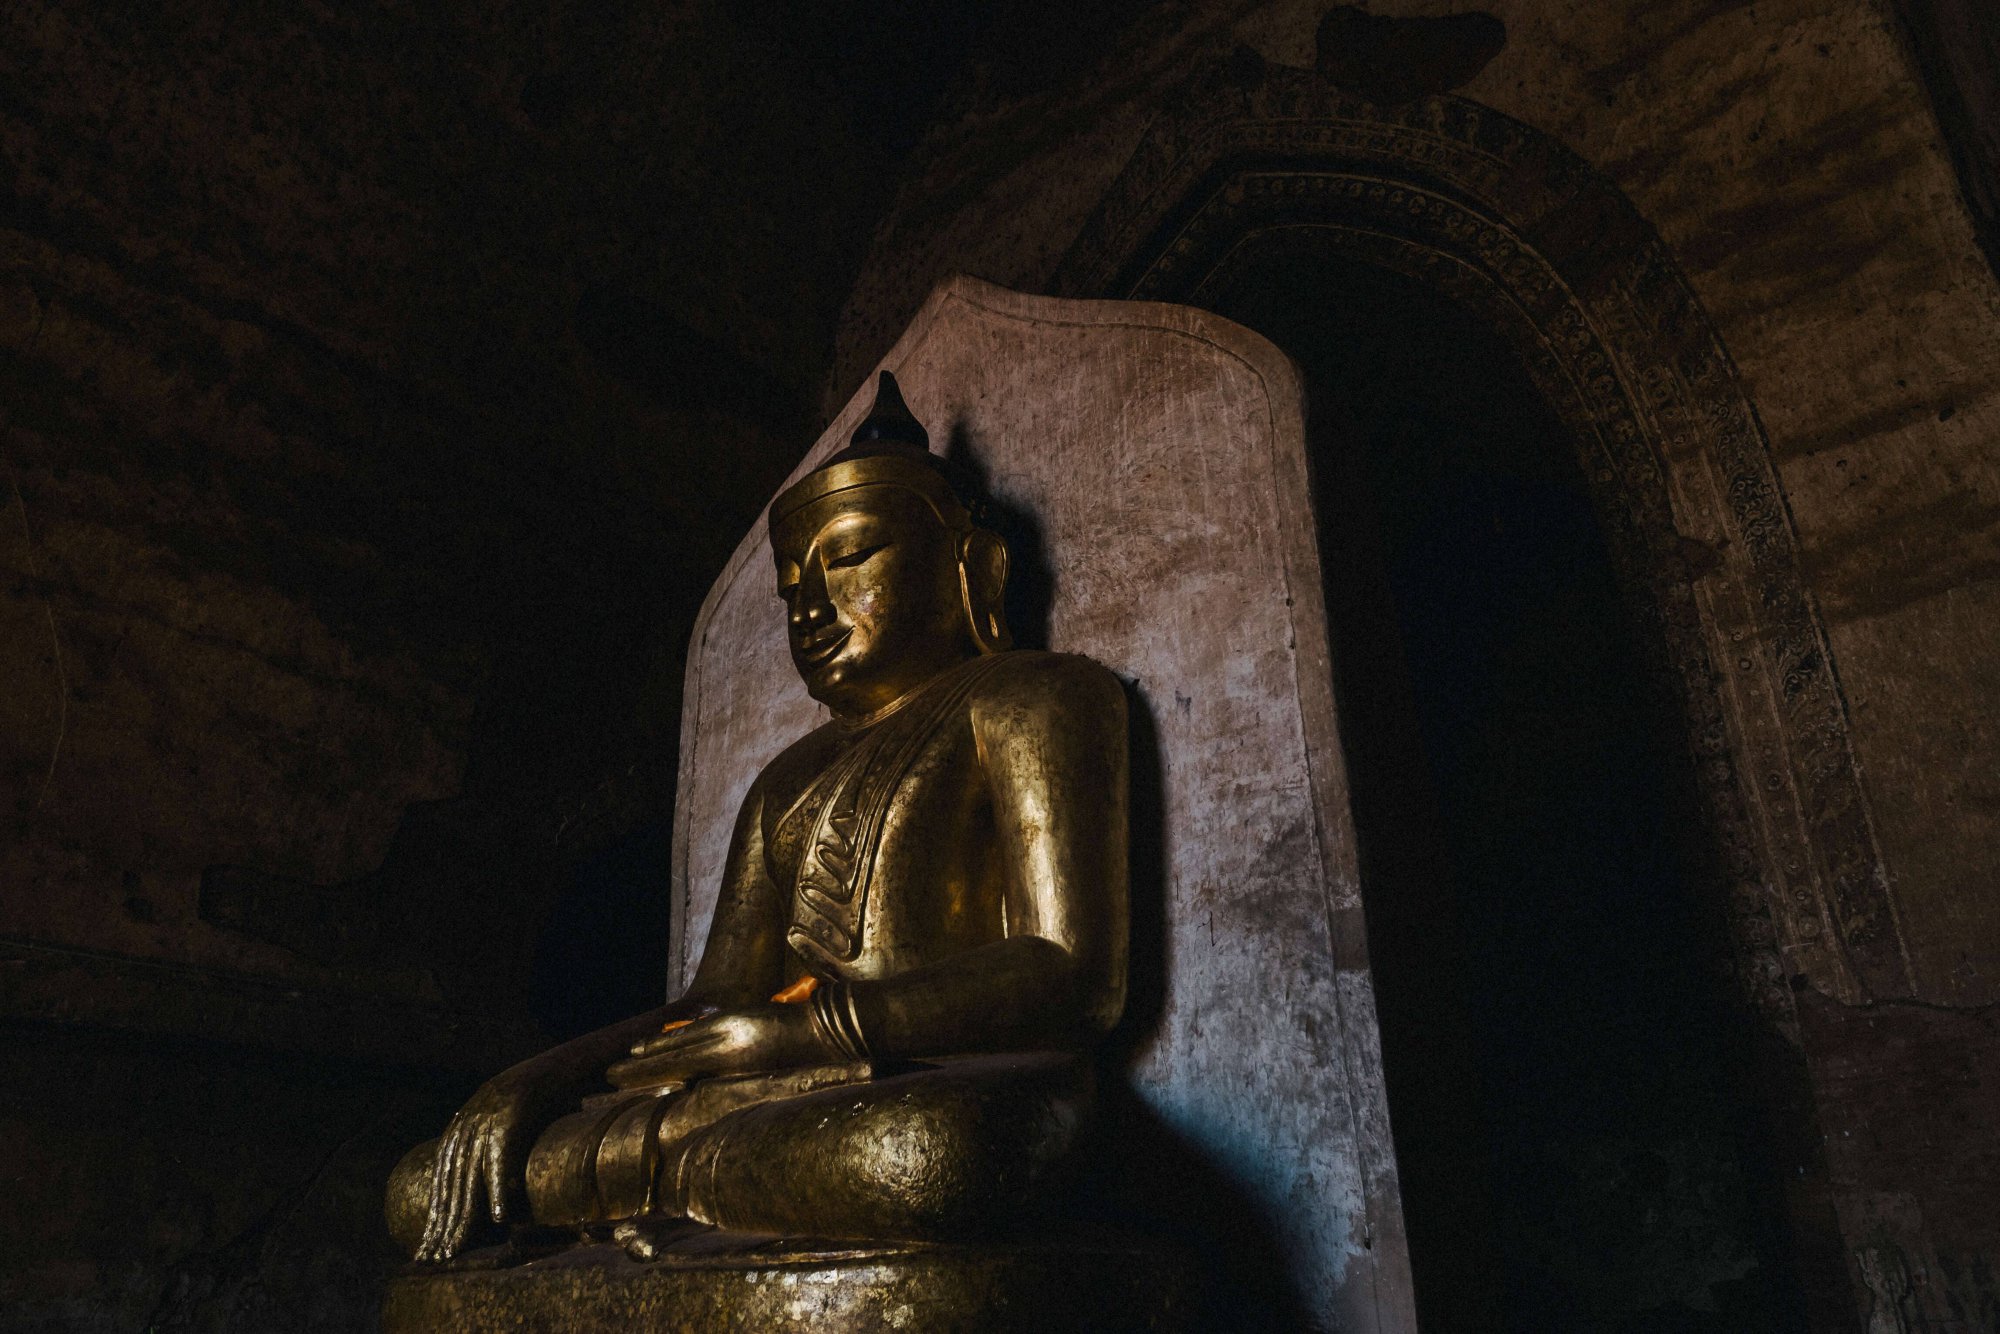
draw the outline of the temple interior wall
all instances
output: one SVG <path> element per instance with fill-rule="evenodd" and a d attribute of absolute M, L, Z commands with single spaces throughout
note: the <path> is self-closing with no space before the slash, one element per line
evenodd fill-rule
<path fill-rule="evenodd" d="M 775 481 L 947 272 L 1040 290 L 1186 68 L 1244 45 L 1268 62 L 1310 67 L 1323 3 L 1015 4 L 975 29 L 906 5 L 841 19 L 801 1 L 752 23 L 738 7 L 695 0 L 630 14 L 597 5 L 129 6 L 18 2 L 0 25 L 0 1047 L 12 1168 L 62 1175 L 5 1219 L 0 1297 L 21 1327 L 127 1329 L 149 1312 L 198 1328 L 260 1328 L 259 1292 L 319 1305 L 344 1329 L 385 1258 L 367 1220 L 381 1157 L 514 1052 L 657 994 L 684 641 L 703 594 Z M 1614 179 L 1667 241 L 1727 343 L 1764 423 L 1829 640 L 1918 995 L 1858 1008 L 1803 987 L 1797 1022 L 1861 1308 L 1970 1328 L 1995 1308 L 1990 1126 L 2000 1121 L 2000 917 L 1992 875 L 2000 845 L 2000 293 L 1992 268 L 2000 45 L 1982 0 L 1490 0 L 1508 41 L 1458 92 L 1552 135 Z M 1375 0 L 1374 15 L 1439 16 L 1464 5 Z"/>
<path fill-rule="evenodd" d="M 1916 985 L 1914 997 L 1844 1006 L 1798 975 L 1797 1042 L 1806 1056 L 1849 1275 L 1863 1305 L 1946 1321 L 1996 1309 L 1988 1258 L 2000 1242 L 1983 1203 L 1995 1186 L 1989 1153 L 1960 1130 L 1995 1116 L 1993 1006 L 2000 997 L 2000 923 L 1992 871 L 2000 851 L 2000 302 L 1991 255 L 1994 33 L 1992 19 L 1957 4 L 1707 3 L 1553 5 L 1529 1 L 1482 6 L 1506 25 L 1505 47 L 1454 90 L 1553 136 L 1615 182 L 1665 240 L 1721 334 L 1762 422 L 1798 539 L 1803 579 L 1824 623 L 1864 790 Z M 996 91 L 925 139 L 875 240 L 841 321 L 829 395 L 842 398 L 939 276 L 956 270 L 1030 290 L 1044 286 L 1190 68 L 1231 58 L 1313 68 L 1323 4 L 1196 5 L 1178 22 L 1133 30 L 1129 42 L 1062 86 Z M 1366 6 L 1372 16 L 1427 18 L 1465 12 L 1460 4 L 1387 1 Z M 1440 89 L 1450 85 L 1451 44 L 1433 42 Z M 1425 36 L 1398 50 L 1421 68 Z M 1366 92 L 1367 71 L 1346 70 L 1350 88 Z"/>
<path fill-rule="evenodd" d="M 1923 999 L 1951 1005 L 2000 1000 L 2000 931 L 1983 872 L 2000 854 L 2000 697 L 1993 688 L 2000 615 L 2000 482 L 1991 445 L 2000 416 L 2000 296 L 1895 14 L 1875 5 L 1796 3 L 1584 6 L 1492 5 L 1508 32 L 1505 48 L 1458 92 L 1550 134 L 1614 179 L 1668 243 L 1718 327 L 1763 420 L 1801 542 L 1807 582 L 1829 628 L 1855 741 Z M 1245 45 L 1273 63 L 1312 67 L 1322 4 L 1225 5 L 1121 52 L 1082 87 L 997 102 L 933 132 L 877 235 L 842 322 L 832 384 L 841 397 L 894 336 L 936 277 L 957 270 L 1033 291 L 1045 283 L 1191 61 Z M 1384 4 L 1370 13 L 1415 17 L 1456 13 L 1458 5 Z"/>
<path fill-rule="evenodd" d="M 372 1202 L 309 1247 L 325 1199 L 377 1195 L 385 1164 L 334 1149 L 365 1125 L 340 1079 L 375 1081 L 434 1133 L 474 1082 L 568 1030 L 655 1002 L 664 977 L 666 864 L 684 636 L 714 571 L 811 432 L 832 322 L 873 216 L 880 131 L 800 56 L 808 33 L 777 54 L 723 5 L 605 13 L 588 6 L 134 7 L 24 3 L 0 22 L 0 885 L 0 965 L 10 1182 L 62 1163 L 62 1176 L 0 1212 L 0 1322 L 9 1328 L 294 1327 L 244 1295 L 261 1284 L 335 1329 L 356 1329 L 386 1254 Z M 298 1244 L 246 1252 L 242 1228 L 261 1217 Z M 62 1024 L 91 1080 L 51 1056 L 47 1024 Z M 328 1062 L 342 1077 L 295 1079 L 286 1064 Z M 143 1114 L 174 1071 L 173 1106 Z"/>
<path fill-rule="evenodd" d="M 595 815 L 660 798 L 657 755 L 672 755 L 683 622 L 755 504 L 732 496 L 738 476 L 764 477 L 812 418 L 804 406 L 844 277 L 840 236 L 815 250 L 753 219 L 679 208 L 716 171 L 717 144 L 800 196 L 841 189 L 793 160 L 867 163 L 868 150 L 830 124 L 827 143 L 757 147 L 796 118 L 731 100 L 728 20 L 695 12 L 626 34 L 567 25 L 557 45 L 530 23 L 380 14 L 339 22 L 124 15 L 25 5 L 9 12 L 4 313 L 8 482 L 5 724 L 8 838 L 0 872 L 45 888 L 6 900 L 0 934 L 321 983 L 394 941 L 344 942 L 323 922 L 259 920 L 273 901 L 394 898 L 368 879 L 396 861 L 477 847 L 517 820 L 522 843 L 587 842 Z M 435 986 L 375 966 L 369 986 L 435 1002 Z M 215 912 L 261 930 L 231 931 L 202 916 L 202 877 L 210 868 Z M 656 132 L 687 121 L 708 137 Z"/>

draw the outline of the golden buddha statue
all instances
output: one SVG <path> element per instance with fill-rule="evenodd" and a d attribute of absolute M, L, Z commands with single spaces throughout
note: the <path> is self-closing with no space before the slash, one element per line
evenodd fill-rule
<path fill-rule="evenodd" d="M 937 454 L 885 371 L 873 410 L 848 447 L 776 498 L 769 525 L 793 666 L 833 718 L 777 755 L 752 784 L 738 815 L 706 948 L 688 992 L 663 1008 L 572 1041 L 489 1080 L 436 1140 L 412 1150 L 391 1176 L 390 1229 L 419 1261 L 444 1261 L 463 1249 L 477 1226 L 523 1219 L 561 1227 L 639 1219 L 682 1219 L 743 1231 L 858 1239 L 944 1239 L 986 1224 L 1024 1202 L 1075 1142 L 1094 1095 L 1085 1049 L 1116 1022 L 1125 1002 L 1127 942 L 1127 729 L 1123 687 L 1108 670 L 1080 656 L 1012 649 L 1001 609 L 1009 556 L 966 478 Z"/>

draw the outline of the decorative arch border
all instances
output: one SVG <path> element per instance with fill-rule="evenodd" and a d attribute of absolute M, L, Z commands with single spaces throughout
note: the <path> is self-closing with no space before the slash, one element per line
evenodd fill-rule
<path fill-rule="evenodd" d="M 1546 135 L 1472 101 L 1444 95 L 1383 109 L 1338 91 L 1308 70 L 1233 65 L 1199 73 L 1151 128 L 1057 269 L 1055 294 L 1200 303 L 1205 285 L 1246 242 L 1288 235 L 1415 278 L 1485 318 L 1515 345 L 1532 379 L 1574 435 L 1629 605 L 1659 635 L 1680 691 L 1702 794 L 1722 848 L 1745 984 L 1761 1012 L 1789 1028 L 1796 978 L 1851 1002 L 1913 993 L 1911 970 L 1848 734 L 1848 716 L 1820 617 L 1800 574 L 1796 537 L 1761 424 L 1719 337 L 1666 246 L 1612 181 Z"/>

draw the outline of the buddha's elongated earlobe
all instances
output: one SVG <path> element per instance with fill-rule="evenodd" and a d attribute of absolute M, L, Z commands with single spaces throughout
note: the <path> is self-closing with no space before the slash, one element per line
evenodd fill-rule
<path fill-rule="evenodd" d="M 1012 636 L 1004 617 L 1004 593 L 1009 561 L 1007 546 L 999 536 L 985 529 L 974 529 L 963 537 L 960 547 L 959 575 L 963 604 L 971 637 L 982 653 L 1000 652 L 1012 647 Z"/>

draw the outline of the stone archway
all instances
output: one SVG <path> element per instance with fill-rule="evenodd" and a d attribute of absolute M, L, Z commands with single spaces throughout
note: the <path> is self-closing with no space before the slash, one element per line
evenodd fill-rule
<path fill-rule="evenodd" d="M 1471 101 L 1444 95 L 1384 109 L 1340 92 L 1307 70 L 1234 66 L 1198 76 L 1152 128 L 1066 256 L 1052 283 L 1055 294 L 1201 303 L 1203 285 L 1250 239 L 1288 231 L 1422 281 L 1502 330 L 1573 437 L 1627 597 L 1676 676 L 1699 781 L 1732 885 L 1729 909 L 1747 991 L 1769 1021 L 1793 1028 L 1792 987 L 1811 984 L 1850 1002 L 1911 993 L 1909 965 L 1848 736 L 1847 711 L 1818 614 L 1800 576 L 1795 535 L 1761 426 L 1718 336 L 1666 247 L 1612 182 L 1547 136 Z"/>

